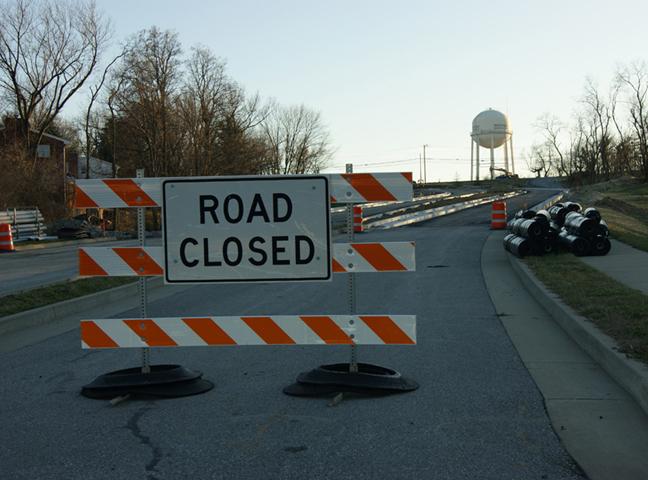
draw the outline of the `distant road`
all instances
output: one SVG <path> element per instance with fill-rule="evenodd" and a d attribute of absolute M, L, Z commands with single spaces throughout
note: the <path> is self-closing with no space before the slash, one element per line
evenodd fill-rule
<path fill-rule="evenodd" d="M 560 180 L 552 177 L 541 177 L 528 180 L 528 187 L 545 188 L 558 188 L 558 189 L 562 188 Z"/>
<path fill-rule="evenodd" d="M 67 246 L 20 251 L 0 255 L 0 297 L 9 294 L 75 278 L 78 274 L 78 252 L 79 245 L 75 243 Z M 104 242 L 96 246 L 132 246 L 138 243 L 134 240 L 126 241 Z M 159 239 L 155 239 L 155 244 L 159 244 Z"/>

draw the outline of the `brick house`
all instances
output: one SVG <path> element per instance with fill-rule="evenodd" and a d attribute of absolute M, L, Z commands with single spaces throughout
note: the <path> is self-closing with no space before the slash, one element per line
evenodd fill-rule
<path fill-rule="evenodd" d="M 67 147 L 71 142 L 63 138 L 48 133 L 44 133 L 36 148 L 37 158 L 47 161 L 50 166 L 55 166 L 54 171 L 60 172 L 62 184 L 70 172 L 67 162 Z M 5 117 L 0 125 L 0 147 L 16 144 L 24 136 L 18 119 L 10 117 Z M 37 132 L 31 129 L 29 133 L 31 142 L 36 140 Z"/>
<path fill-rule="evenodd" d="M 61 198 L 68 212 L 73 210 L 74 178 L 86 178 L 86 168 L 87 164 L 84 156 L 80 156 L 76 151 L 67 147 L 72 143 L 68 140 L 45 132 L 36 147 L 36 153 L 38 160 L 47 163 L 48 169 L 56 177 L 60 175 L 60 184 Z M 4 117 L 0 126 L 0 148 L 7 146 L 14 145 L 24 138 L 24 128 L 21 128 L 20 120 L 12 117 Z M 89 163 L 90 169 L 90 178 L 106 178 L 112 176 L 112 164 L 92 156 Z M 37 134 L 36 130 L 30 130 L 29 134 L 31 142 L 35 143 Z"/>

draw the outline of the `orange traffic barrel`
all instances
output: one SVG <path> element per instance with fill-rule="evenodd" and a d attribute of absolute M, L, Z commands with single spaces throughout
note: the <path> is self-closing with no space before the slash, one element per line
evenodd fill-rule
<path fill-rule="evenodd" d="M 0 253 L 9 252 L 14 252 L 15 248 L 13 242 L 11 226 L 8 224 L 4 223 L 0 225 Z"/>
<path fill-rule="evenodd" d="M 494 230 L 499 229 L 505 229 L 507 220 L 506 209 L 506 201 L 496 201 L 492 203 L 491 224 L 490 228 Z"/>
<path fill-rule="evenodd" d="M 353 226 L 354 232 L 359 233 L 363 232 L 363 217 L 362 219 L 363 213 L 363 206 L 353 206 Z"/>

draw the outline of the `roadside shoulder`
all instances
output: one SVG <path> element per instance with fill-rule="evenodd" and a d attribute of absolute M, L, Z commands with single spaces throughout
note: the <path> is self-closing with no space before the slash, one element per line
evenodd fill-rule
<path fill-rule="evenodd" d="M 547 310 L 558 324 L 563 328 L 576 343 L 594 359 L 634 398 L 644 411 L 648 414 L 648 366 L 619 352 L 616 342 L 611 338 L 603 333 L 591 322 L 586 318 L 578 314 L 563 302 L 561 298 L 542 284 L 522 261 L 507 253 L 510 263 L 520 280 L 535 300 Z"/>
<path fill-rule="evenodd" d="M 136 282 L 124 285 L 22 312 L 0 318 L 0 352 L 16 350 L 24 346 L 33 344 L 51 337 L 79 327 L 79 321 L 83 319 L 91 319 L 108 318 L 137 307 L 139 303 L 139 296 Z M 164 285 L 161 278 L 157 278 L 148 280 L 148 290 L 149 300 L 153 301 L 179 293 L 192 287 L 187 285 L 177 286 Z"/>

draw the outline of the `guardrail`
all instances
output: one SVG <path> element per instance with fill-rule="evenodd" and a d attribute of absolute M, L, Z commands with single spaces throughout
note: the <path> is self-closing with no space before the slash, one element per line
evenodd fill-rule
<path fill-rule="evenodd" d="M 373 222 L 366 225 L 366 229 L 379 228 L 385 229 L 399 227 L 425 221 L 441 216 L 489 203 L 493 201 L 507 199 L 526 193 L 526 191 L 519 191 L 515 192 L 510 192 L 470 201 L 464 202 L 412 213 Z"/>
<path fill-rule="evenodd" d="M 546 210 L 563 199 L 567 193 L 564 191 L 552 196 L 545 200 L 531 207 L 531 210 L 537 211 L 540 210 Z"/>
<path fill-rule="evenodd" d="M 404 206 L 408 206 L 404 208 L 412 208 L 426 201 L 444 199 L 453 195 L 449 192 L 442 192 L 423 196 L 415 197 L 410 201 L 388 201 L 367 203 L 363 204 L 363 208 L 366 212 L 369 209 L 390 205 L 395 207 Z M 331 207 L 331 213 L 341 213 L 346 211 L 346 207 Z"/>
<path fill-rule="evenodd" d="M 34 207 L 27 207 L 25 208 L 13 208 L 0 211 L 0 223 L 6 223 L 11 225 L 13 238 L 14 241 L 24 241 L 30 239 L 42 238 L 45 234 L 45 223 L 44 218 L 38 208 Z"/>

